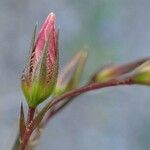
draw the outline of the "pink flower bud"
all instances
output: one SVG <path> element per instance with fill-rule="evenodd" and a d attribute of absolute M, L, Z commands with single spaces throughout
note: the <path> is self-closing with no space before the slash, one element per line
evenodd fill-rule
<path fill-rule="evenodd" d="M 54 14 L 50 13 L 43 24 L 39 33 L 38 34 L 37 38 L 35 41 L 36 27 L 35 29 L 31 46 L 31 50 L 27 64 L 22 76 L 22 88 L 25 96 L 27 100 L 29 106 L 34 107 L 35 107 L 40 103 L 50 96 L 51 92 L 52 93 L 55 86 L 58 72 L 58 33 L 56 29 L 55 21 L 56 19 Z"/>

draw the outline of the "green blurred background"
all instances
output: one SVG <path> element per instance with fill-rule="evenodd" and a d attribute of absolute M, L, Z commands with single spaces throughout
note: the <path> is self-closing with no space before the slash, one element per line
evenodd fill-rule
<path fill-rule="evenodd" d="M 23 95 L 20 89 L 20 78 L 28 52 L 32 31 L 36 20 L 41 24 L 49 12 L 53 11 L 57 16 L 57 24 L 60 31 L 59 43 L 60 51 L 60 68 L 79 50 L 83 48 L 87 48 L 89 55 L 88 60 L 82 80 L 84 83 L 92 73 L 101 65 L 113 62 L 117 64 L 127 62 L 136 59 L 150 56 L 150 0 L 54 0 L 0 0 L 0 86 L 0 145 L 0 149 L 5 150 L 10 149 L 17 133 L 19 108 L 21 101 L 25 101 Z M 42 150 L 113 150 L 146 150 L 150 149 L 150 116 L 150 100 L 149 87 L 141 87 L 137 86 L 131 87 L 125 87 L 111 88 L 93 92 L 84 95 L 75 100 L 72 104 L 54 118 L 44 132 L 37 149 Z"/>

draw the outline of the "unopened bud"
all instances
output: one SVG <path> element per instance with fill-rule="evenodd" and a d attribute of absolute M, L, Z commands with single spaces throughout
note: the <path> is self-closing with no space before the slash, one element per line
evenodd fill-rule
<path fill-rule="evenodd" d="M 28 105 L 31 107 L 35 107 L 47 98 L 49 97 L 53 90 L 55 86 L 56 81 L 58 72 L 58 36 L 55 24 L 55 15 L 52 13 L 50 13 L 47 18 L 43 24 L 39 33 L 36 39 L 36 30 L 34 31 L 29 58 L 22 76 L 21 85 L 22 83 L 22 89 L 25 96 L 27 100 Z"/>
<path fill-rule="evenodd" d="M 136 69 L 135 70 L 133 74 L 132 78 L 135 83 L 146 85 L 150 85 L 150 60 L 147 61 L 140 66 Z"/>
<path fill-rule="evenodd" d="M 141 59 L 130 63 L 118 66 L 112 65 L 108 65 L 104 67 L 95 73 L 93 77 L 92 78 L 92 82 L 105 82 L 112 79 L 116 78 L 129 73 L 133 71 L 136 68 L 142 64 L 147 60 L 148 60 L 146 57 L 145 59 Z"/>
<path fill-rule="evenodd" d="M 87 56 L 87 52 L 83 51 L 79 51 L 66 65 L 63 70 L 58 77 L 58 80 L 56 85 L 55 92 L 56 95 L 60 95 L 63 94 L 63 93 L 76 88 L 79 84 L 82 73 L 83 73 L 84 67 L 86 60 Z"/>

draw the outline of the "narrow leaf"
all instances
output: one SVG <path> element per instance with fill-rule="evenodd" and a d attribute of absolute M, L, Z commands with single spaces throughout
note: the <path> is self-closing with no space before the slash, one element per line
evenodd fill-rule
<path fill-rule="evenodd" d="M 23 104 L 21 102 L 20 115 L 19 123 L 20 127 L 20 137 L 22 140 L 22 136 L 23 137 L 26 126 L 25 125 L 25 120 L 24 115 Z"/>
<path fill-rule="evenodd" d="M 36 23 L 32 34 L 31 45 L 30 43 L 29 53 L 27 59 L 26 65 L 25 68 L 25 73 L 29 75 L 30 71 L 31 60 L 34 58 L 32 58 L 34 54 L 34 47 L 36 38 L 37 30 L 38 23 Z"/>

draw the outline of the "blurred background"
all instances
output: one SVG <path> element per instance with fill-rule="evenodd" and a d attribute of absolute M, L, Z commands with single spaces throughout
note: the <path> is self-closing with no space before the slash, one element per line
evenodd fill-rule
<path fill-rule="evenodd" d="M 53 11 L 57 16 L 57 24 L 60 30 L 59 44 L 60 48 L 60 68 L 80 49 L 84 47 L 88 49 L 89 56 L 85 71 L 82 79 L 83 83 L 88 79 L 92 72 L 96 70 L 99 66 L 112 62 L 116 64 L 123 63 L 136 59 L 150 56 L 150 0 L 54 0 L 0 0 L 0 89 L 0 150 L 10 150 L 16 136 L 18 128 L 18 120 L 19 108 L 21 101 L 24 101 L 24 97 L 20 89 L 20 76 L 23 69 L 28 52 L 32 33 L 36 20 L 41 24 L 49 12 Z M 64 110 L 52 119 L 44 132 L 36 150 L 126 150 L 150 150 L 150 96 L 149 87 L 139 86 L 125 87 L 121 87 L 99 90 L 85 94 L 79 97 Z M 27 107 L 25 101 L 23 106 Z"/>

